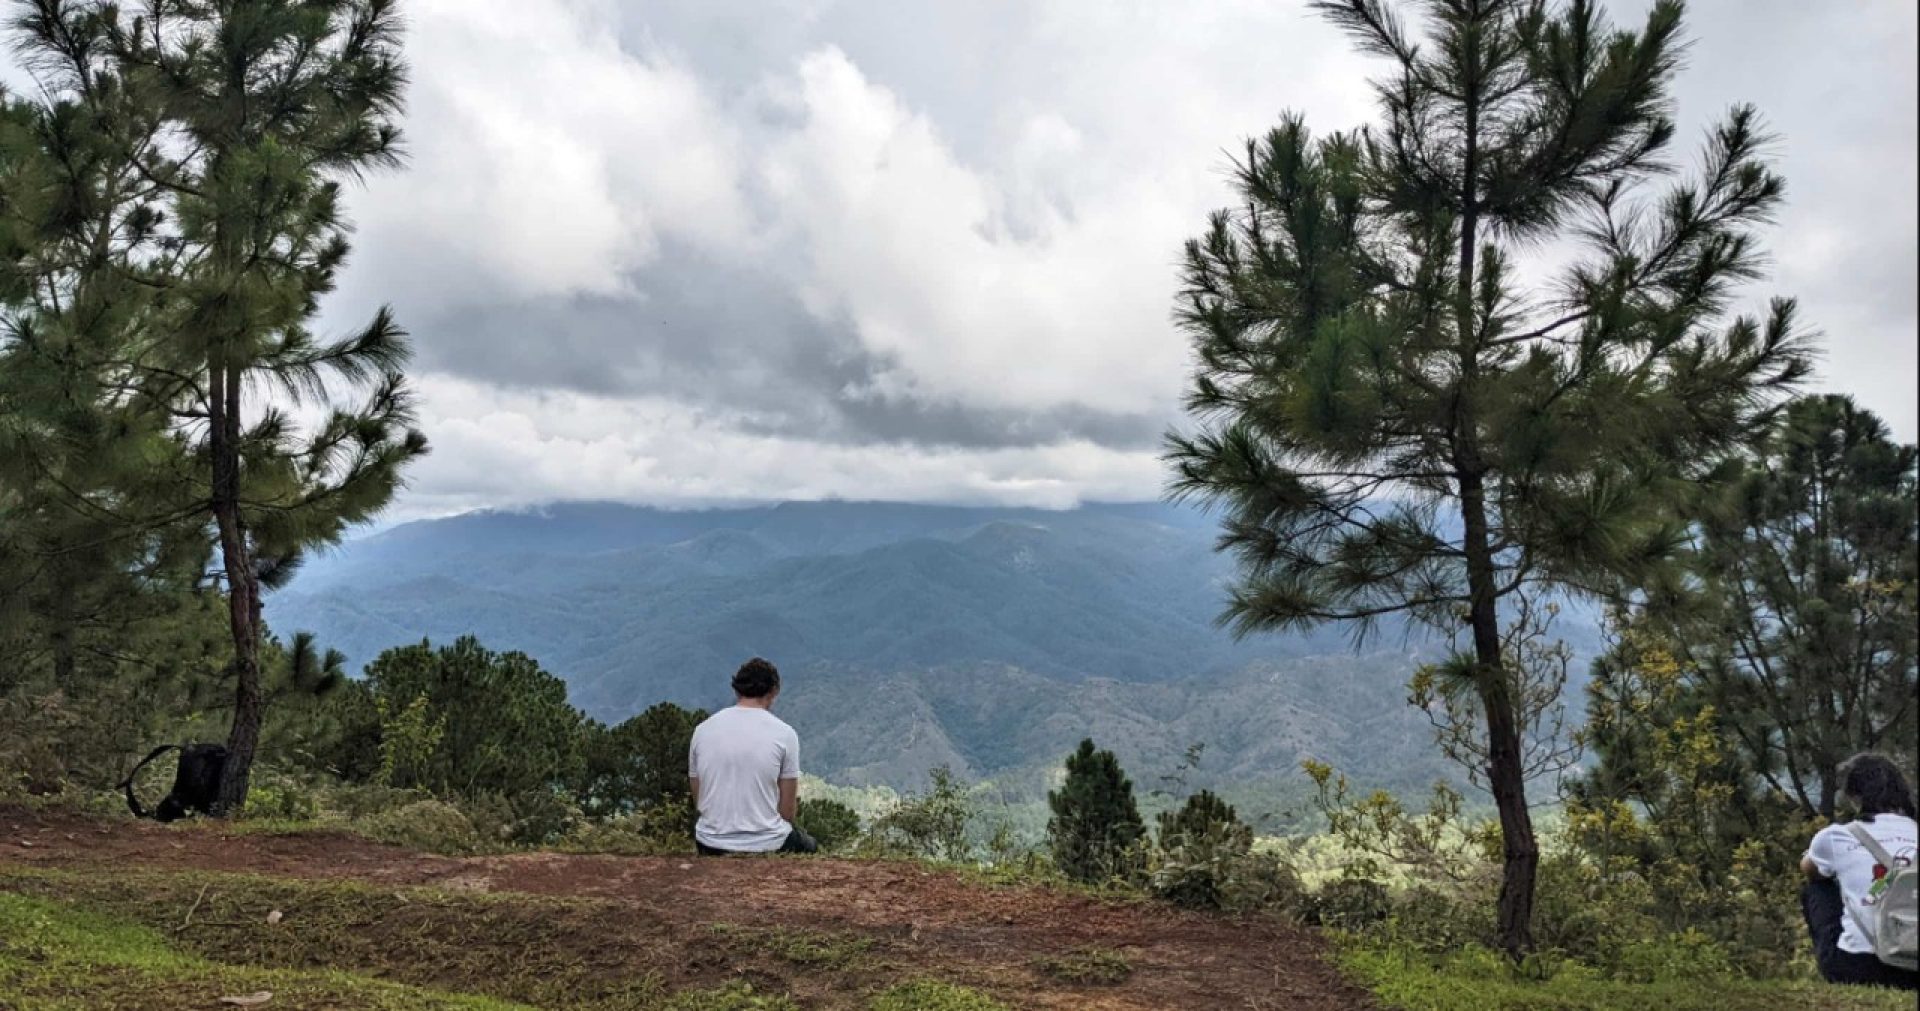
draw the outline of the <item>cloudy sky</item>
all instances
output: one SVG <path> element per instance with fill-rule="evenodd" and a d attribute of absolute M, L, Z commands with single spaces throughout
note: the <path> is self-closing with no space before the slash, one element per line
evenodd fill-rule
<path fill-rule="evenodd" d="M 407 171 L 374 178 L 354 196 L 356 256 L 326 316 L 342 329 L 378 302 L 392 302 L 416 339 L 425 426 L 435 445 L 395 517 L 585 498 L 680 506 L 817 497 L 1067 505 L 1079 500 L 1154 498 L 1162 485 L 1156 442 L 1177 413 L 1187 347 L 1168 322 L 1179 247 L 1228 196 L 1226 151 L 1295 109 L 1318 131 L 1354 127 L 1370 118 L 1367 76 L 1381 69 L 1289 0 L 837 2 L 810 0 L 417 0 L 409 4 L 412 75 Z M 1731 103 L 1756 102 L 1775 129 L 1792 202 L 1771 236 L 1775 273 L 1752 295 L 1794 294 L 1829 339 L 1821 383 L 1852 393 L 1915 438 L 1916 9 L 1911 0 L 1698 0 L 1678 113 L 1688 149 Z M 1637 20 L 1645 4 L 1614 3 L 1616 17 Z"/>

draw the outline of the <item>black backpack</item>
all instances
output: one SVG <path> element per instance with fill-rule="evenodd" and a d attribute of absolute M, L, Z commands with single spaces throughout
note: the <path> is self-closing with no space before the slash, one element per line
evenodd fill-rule
<path fill-rule="evenodd" d="M 136 765 L 121 785 L 130 809 L 135 816 L 170 823 L 191 813 L 211 814 L 227 756 L 227 749 L 222 744 L 190 743 L 185 745 L 164 745 L 156 748 Z M 151 761 L 170 750 L 180 752 L 172 789 L 151 813 L 141 805 L 134 791 L 133 782 L 141 770 Z"/>

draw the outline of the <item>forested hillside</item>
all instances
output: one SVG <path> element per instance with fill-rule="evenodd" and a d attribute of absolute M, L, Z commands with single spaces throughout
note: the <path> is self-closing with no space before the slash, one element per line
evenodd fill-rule
<path fill-rule="evenodd" d="M 479 633 L 492 649 L 523 651 L 568 681 L 572 700 L 595 718 L 615 722 L 662 700 L 706 708 L 725 703 L 725 676 L 749 654 L 773 657 L 794 679 L 782 708 L 809 739 L 809 768 L 840 781 L 909 786 L 943 763 L 972 776 L 1029 779 L 1085 735 L 1115 741 L 1128 761 L 1144 770 L 1171 769 L 1189 744 L 1206 744 L 1201 779 L 1239 782 L 1293 776 L 1304 756 L 1328 759 L 1394 785 L 1416 786 L 1441 771 L 1421 715 L 1405 705 L 1404 684 L 1434 640 L 1384 626 L 1357 651 L 1340 628 L 1238 641 L 1215 626 L 1229 564 L 1212 550 L 1213 530 L 1196 510 L 1157 505 L 1093 506 L 1064 511 L 826 503 L 679 513 L 613 505 L 561 505 L 536 513 L 482 513 L 404 525 L 317 558 L 268 606 L 275 628 L 311 630 L 347 655 L 352 673 L 389 646 Z M 1590 622 L 1566 622 L 1570 635 L 1592 637 Z"/>

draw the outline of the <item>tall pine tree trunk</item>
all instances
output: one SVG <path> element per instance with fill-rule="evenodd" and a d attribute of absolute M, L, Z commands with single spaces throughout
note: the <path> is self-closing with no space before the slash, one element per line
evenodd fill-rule
<path fill-rule="evenodd" d="M 1502 663 L 1495 566 L 1486 500 L 1485 468 L 1478 445 L 1479 427 L 1476 380 L 1479 371 L 1480 333 L 1475 303 L 1479 208 L 1478 195 L 1480 92 L 1476 53 L 1470 49 L 1465 55 L 1469 67 L 1463 105 L 1465 123 L 1461 201 L 1462 208 L 1455 313 L 1461 372 L 1454 422 L 1454 458 L 1460 494 L 1471 628 L 1477 669 L 1476 683 L 1487 727 L 1487 776 L 1501 824 L 1503 847 L 1502 881 L 1497 903 L 1497 932 L 1499 946 L 1515 960 L 1533 948 L 1531 926 L 1538 848 L 1526 799 L 1520 730 L 1509 679 Z"/>
<path fill-rule="evenodd" d="M 212 510 L 217 525 L 228 586 L 229 625 L 234 649 L 235 694 L 233 719 L 227 746 L 228 752 L 215 803 L 215 813 L 225 815 L 237 812 L 247 797 L 251 764 L 257 747 L 262 714 L 259 655 L 259 589 L 241 513 L 240 492 L 240 378 L 238 372 L 215 364 L 210 367 L 209 425 L 212 480 Z"/>
<path fill-rule="evenodd" d="M 1488 781 L 1500 820 L 1503 845 L 1503 875 L 1497 903 L 1498 944 L 1510 957 L 1517 958 L 1532 949 L 1531 921 L 1538 856 L 1538 848 L 1525 791 L 1521 736 L 1510 679 L 1504 667 L 1483 484 L 1479 474 L 1463 475 L 1461 486 L 1470 603 L 1469 613 L 1477 670 L 1475 682 L 1486 721 Z"/>

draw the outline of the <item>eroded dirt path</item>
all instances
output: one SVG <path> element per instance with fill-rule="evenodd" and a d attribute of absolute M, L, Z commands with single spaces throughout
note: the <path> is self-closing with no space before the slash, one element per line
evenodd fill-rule
<path fill-rule="evenodd" d="M 826 859 L 715 859 L 536 854 L 465 858 L 438 857 L 373 843 L 350 835 L 321 833 L 280 836 L 228 832 L 206 825 L 179 828 L 123 819 L 103 820 L 52 812 L 0 807 L 0 863 L 77 870 L 98 866 L 251 873 L 271 876 L 602 900 L 630 943 L 635 967 L 685 979 L 684 967 L 658 964 L 663 956 L 685 958 L 713 924 L 741 924 L 842 932 L 871 937 L 933 974 L 980 987 L 1020 1007 L 1071 1009 L 1349 1009 L 1375 1006 L 1324 960 L 1324 944 L 1311 933 L 1267 919 L 1199 915 L 1148 903 L 1113 903 L 1046 889 L 987 887 L 914 864 Z M 1117 985 L 1077 985 L 1042 972 L 1038 961 L 1089 948 L 1120 952 L 1133 971 Z M 849 1006 L 833 994 L 831 981 L 793 989 L 808 1006 Z M 677 943 L 677 950 L 631 934 L 631 924 Z M 604 950 L 605 935 L 588 940 Z"/>

